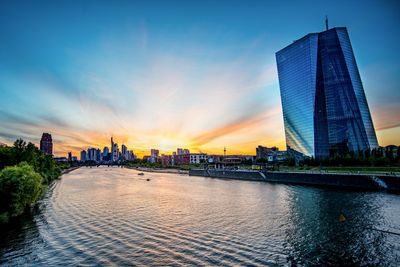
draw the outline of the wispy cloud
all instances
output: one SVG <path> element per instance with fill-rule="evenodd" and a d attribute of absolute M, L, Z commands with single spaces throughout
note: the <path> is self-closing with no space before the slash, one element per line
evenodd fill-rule
<path fill-rule="evenodd" d="M 194 137 L 191 145 L 194 147 L 202 146 L 218 138 L 228 135 L 235 134 L 236 131 L 246 129 L 250 127 L 258 127 L 268 118 L 279 113 L 279 108 L 275 108 L 268 112 L 264 111 L 260 113 L 240 118 L 230 123 L 226 124 L 221 127 L 218 127 Z"/>

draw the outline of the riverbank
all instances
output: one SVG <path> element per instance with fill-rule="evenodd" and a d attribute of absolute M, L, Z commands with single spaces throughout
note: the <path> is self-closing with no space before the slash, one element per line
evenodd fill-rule
<path fill-rule="evenodd" d="M 153 168 L 135 167 L 129 167 L 125 166 L 125 168 L 133 169 L 136 170 L 144 172 L 162 173 L 179 174 L 189 174 L 189 171 L 185 170 L 173 169 L 168 168 L 163 169 L 159 168 Z"/>
<path fill-rule="evenodd" d="M 345 189 L 370 190 L 384 190 L 397 193 L 400 193 L 400 177 L 393 175 L 378 175 L 331 173 L 316 173 L 294 172 L 280 172 L 260 171 L 238 170 L 197 169 L 194 169 L 189 172 L 189 176 L 201 176 L 215 178 L 257 181 L 277 183 L 281 183 L 307 185 L 327 187 L 333 187 Z"/>
<path fill-rule="evenodd" d="M 51 190 L 56 182 L 61 179 L 62 175 L 69 173 L 81 167 L 80 166 L 72 167 L 58 171 L 57 177 L 50 179 L 42 177 L 47 173 L 37 173 L 32 166 L 24 162 L 14 166 L 7 167 L 1 171 L 0 190 L 0 194 L 3 202 L 0 211 L 0 224 L 7 224 L 11 223 L 16 219 L 32 210 L 36 206 L 38 201 L 43 197 L 48 190 Z M 24 190 L 19 189 L 24 187 Z"/>

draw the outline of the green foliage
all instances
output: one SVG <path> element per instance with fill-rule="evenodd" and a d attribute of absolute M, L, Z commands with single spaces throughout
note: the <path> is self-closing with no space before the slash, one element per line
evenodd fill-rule
<path fill-rule="evenodd" d="M 4 147 L 0 146 L 0 170 L 7 166 L 11 166 L 16 164 L 16 162 L 13 147 L 4 146 L 6 147 Z"/>
<path fill-rule="evenodd" d="M 53 159 L 51 155 L 45 155 L 32 143 L 25 144 L 27 143 L 21 139 L 19 139 L 14 142 L 14 147 L 0 147 L 0 170 L 6 166 L 12 166 L 21 162 L 25 162 L 32 166 L 36 172 L 38 172 L 44 179 L 44 183 L 49 183 L 61 175 L 61 170 L 57 163 Z"/>
<path fill-rule="evenodd" d="M 59 177 L 61 175 L 61 171 L 57 164 L 50 155 L 44 155 L 42 154 L 40 158 L 38 160 L 38 164 L 35 169 L 38 172 L 43 176 L 45 182 L 48 184 Z"/>
<path fill-rule="evenodd" d="M 284 162 L 283 164 L 287 166 L 295 166 L 296 164 L 295 158 L 288 156 L 287 157 Z"/>
<path fill-rule="evenodd" d="M 24 162 L 12 167 L 7 167 L 0 171 L 0 222 L 6 222 L 11 218 L 22 214 L 26 208 L 35 203 L 43 191 L 43 178 L 39 173 L 35 172 L 34 168 L 25 162 Z"/>
<path fill-rule="evenodd" d="M 242 159 L 241 164 L 251 166 L 253 163 L 254 162 L 250 159 Z"/>
<path fill-rule="evenodd" d="M 61 175 L 61 168 L 54 160 L 51 155 L 46 155 L 39 150 L 33 143 L 27 143 L 21 139 L 17 139 L 12 147 L 0 147 L 0 223 L 6 222 L 11 218 L 20 215 L 24 211 L 26 207 L 34 203 L 45 189 L 47 185 Z"/>
<path fill-rule="evenodd" d="M 313 158 L 306 158 L 302 161 L 298 162 L 298 166 L 325 166 L 348 167 L 390 167 L 400 166 L 400 159 L 397 155 L 400 150 L 397 146 L 389 146 L 385 148 L 383 147 L 376 148 L 372 150 L 367 150 L 363 151 L 361 150 L 357 152 L 349 151 L 343 154 L 335 153 L 326 158 L 321 160 L 317 160 Z M 294 166 L 287 161 L 292 159 L 288 157 L 285 163 L 286 166 Z"/>

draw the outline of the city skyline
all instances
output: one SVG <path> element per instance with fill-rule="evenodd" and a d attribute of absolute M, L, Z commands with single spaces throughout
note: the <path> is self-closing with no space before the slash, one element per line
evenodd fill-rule
<path fill-rule="evenodd" d="M 35 3 L 16 2 L 0 3 L 0 26 L 0 31 L 5 37 L 0 46 L 0 87 L 2 96 L 0 102 L 0 142 L 10 144 L 19 137 L 38 145 L 42 131 L 53 134 L 54 155 L 65 156 L 70 150 L 76 155 L 86 147 L 105 147 L 110 135 L 133 149 L 138 156 L 146 154 L 148 149 L 157 148 L 162 153 L 170 153 L 178 147 L 186 147 L 194 152 L 221 153 L 226 145 L 231 154 L 253 154 L 258 145 L 286 147 L 275 57 L 275 52 L 308 32 L 323 31 L 325 15 L 329 15 L 330 27 L 347 26 L 380 145 L 398 144 L 400 133 L 398 75 L 400 58 L 396 46 L 399 40 L 398 19 L 399 6 L 393 1 L 384 3 L 369 1 L 362 5 L 344 2 L 335 4 L 322 1 L 304 13 L 296 11 L 303 6 L 292 2 L 290 10 L 284 5 L 255 1 L 251 5 L 235 1 L 228 9 L 221 4 L 172 2 L 165 5 L 157 2 L 157 8 L 149 4 L 121 2 L 115 6 L 104 2 L 86 3 L 49 2 L 39 8 Z"/>

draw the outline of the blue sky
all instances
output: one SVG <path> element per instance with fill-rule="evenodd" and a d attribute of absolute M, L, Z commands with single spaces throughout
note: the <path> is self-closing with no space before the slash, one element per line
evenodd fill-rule
<path fill-rule="evenodd" d="M 324 19 L 328 14 L 330 27 L 347 26 L 381 146 L 400 142 L 400 97 L 399 82 L 400 4 L 396 1 L 153 1 L 1 1 L 0 6 L 0 120 L 0 142 L 10 143 L 20 137 L 37 143 L 43 131 L 51 132 L 55 141 L 55 152 L 60 155 L 70 151 L 76 152 L 83 148 L 106 145 L 112 134 L 119 143 L 123 142 L 140 154 L 155 146 L 166 152 L 185 146 L 197 151 L 221 152 L 225 145 L 231 153 L 254 153 L 256 145 L 277 145 L 283 149 L 285 145 L 279 90 L 274 53 L 307 33 L 325 30 Z"/>

